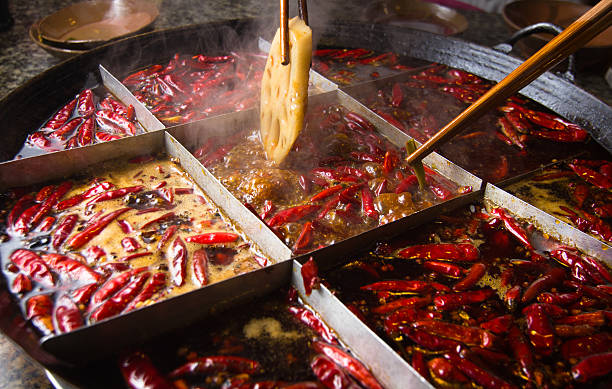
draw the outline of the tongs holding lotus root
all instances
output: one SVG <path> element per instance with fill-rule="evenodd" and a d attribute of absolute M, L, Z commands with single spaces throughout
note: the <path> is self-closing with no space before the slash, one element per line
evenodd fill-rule
<path fill-rule="evenodd" d="M 288 154 L 303 127 L 307 103 L 309 74 L 312 50 L 312 32 L 307 22 L 306 0 L 298 0 L 299 16 L 288 20 L 288 0 L 280 0 L 280 27 L 277 31 L 272 43 L 262 80 L 260 110 L 260 136 L 268 159 L 280 164 Z"/>

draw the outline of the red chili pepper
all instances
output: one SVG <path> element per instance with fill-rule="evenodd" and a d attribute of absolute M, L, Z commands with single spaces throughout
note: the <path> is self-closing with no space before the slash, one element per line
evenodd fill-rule
<path fill-rule="evenodd" d="M 502 134 L 506 136 L 511 142 L 522 150 L 526 147 L 523 141 L 512 124 L 507 117 L 500 117 L 497 122 Z"/>
<path fill-rule="evenodd" d="M 77 103 L 77 98 L 75 98 L 66 105 L 55 114 L 43 127 L 48 129 L 55 130 L 61 127 L 72 115 L 75 107 Z"/>
<path fill-rule="evenodd" d="M 422 292 L 427 291 L 431 289 L 431 285 L 429 282 L 417 280 L 387 280 L 385 281 L 381 281 L 366 285 L 360 287 L 361 290 L 380 291 L 403 292 Z"/>
<path fill-rule="evenodd" d="M 31 281 L 29 277 L 21 273 L 16 276 L 11 285 L 11 291 L 16 294 L 28 292 L 32 290 L 32 285 Z"/>
<path fill-rule="evenodd" d="M 426 363 L 423 353 L 422 353 L 416 349 L 413 349 L 412 356 L 411 365 L 423 378 L 428 379 L 430 378 L 429 374 L 429 370 Z"/>
<path fill-rule="evenodd" d="M 343 204 L 349 203 L 355 200 L 354 197 L 358 190 L 359 190 L 365 185 L 362 183 L 358 183 L 342 190 L 339 194 L 339 196 L 340 202 L 345 203 Z"/>
<path fill-rule="evenodd" d="M 153 274 L 141 291 L 128 305 L 123 312 L 128 312 L 134 309 L 138 308 L 138 304 L 142 304 L 148 300 L 156 293 L 163 288 L 166 284 L 166 273 L 160 272 Z"/>
<path fill-rule="evenodd" d="M 26 315 L 27 319 L 31 319 L 38 316 L 50 316 L 52 312 L 53 304 L 49 295 L 41 294 L 30 297 L 26 302 Z"/>
<path fill-rule="evenodd" d="M 465 271 L 460 267 L 449 263 L 437 261 L 425 261 L 422 266 L 427 269 L 443 275 L 454 277 L 460 277 Z"/>
<path fill-rule="evenodd" d="M 563 338 L 572 338 L 592 335 L 598 332 L 598 329 L 592 326 L 587 324 L 577 325 L 572 325 L 558 324 L 554 326 L 555 334 Z"/>
<path fill-rule="evenodd" d="M 328 388 L 352 388 L 357 385 L 345 372 L 330 359 L 327 356 L 319 354 L 313 358 L 310 366 L 313 372 L 319 381 Z"/>
<path fill-rule="evenodd" d="M 31 205 L 34 200 L 34 196 L 27 194 L 21 197 L 20 197 L 13 207 L 11 211 L 7 217 L 7 225 L 10 227 L 14 227 L 16 221 L 23 212 Z"/>
<path fill-rule="evenodd" d="M 480 303 L 487 300 L 496 294 L 494 290 L 488 288 L 482 289 L 463 292 L 453 293 L 436 296 L 433 301 L 437 309 L 444 310 L 454 309 L 464 305 Z"/>
<path fill-rule="evenodd" d="M 502 220 L 504 223 L 505 228 L 528 248 L 534 250 L 527 236 L 527 234 L 523 227 L 513 218 L 509 215 L 501 208 L 495 208 L 491 210 L 491 214 Z"/>
<path fill-rule="evenodd" d="M 9 259 L 13 263 L 26 275 L 38 282 L 48 287 L 54 286 L 55 284 L 52 273 L 50 271 L 46 263 L 37 254 L 32 251 L 24 249 L 17 249 L 10 255 Z"/>
<path fill-rule="evenodd" d="M 594 311 L 592 312 L 582 313 L 577 315 L 569 316 L 561 318 L 556 321 L 559 324 L 570 324 L 574 325 L 581 324 L 587 324 L 598 327 L 606 324 L 606 319 L 603 311 Z"/>
<path fill-rule="evenodd" d="M 56 330 L 60 333 L 65 333 L 81 327 L 84 325 L 84 321 L 80 311 L 76 305 L 68 296 L 65 295 L 57 299 L 55 306 L 53 315 L 57 324 Z"/>
<path fill-rule="evenodd" d="M 103 230 L 109 224 L 118 217 L 132 208 L 126 207 L 111 212 L 101 217 L 82 231 L 74 235 L 67 241 L 66 246 L 67 250 L 74 250 L 79 248 L 86 244 Z"/>
<path fill-rule="evenodd" d="M 92 283 L 98 283 L 103 279 L 102 275 L 96 272 L 86 265 L 79 261 L 64 255 L 52 253 L 42 254 L 42 260 L 51 268 L 58 273 L 68 277 L 77 282 Z"/>
<path fill-rule="evenodd" d="M 295 318 L 314 330 L 314 331 L 326 341 L 330 343 L 336 343 L 338 342 L 337 338 L 333 332 L 326 326 L 324 322 L 320 319 L 311 311 L 305 308 L 296 306 L 289 306 L 289 311 Z"/>
<path fill-rule="evenodd" d="M 309 296 L 313 289 L 318 289 L 320 285 L 320 279 L 318 275 L 318 267 L 312 256 L 301 266 L 301 274 L 306 295 Z"/>
<path fill-rule="evenodd" d="M 612 352 L 604 352 L 606 353 L 596 354 L 585 358 L 571 368 L 572 378 L 579 382 L 586 382 L 598 377 L 604 376 L 612 372 Z"/>
<path fill-rule="evenodd" d="M 107 281 L 102 287 L 100 287 L 92 297 L 91 302 L 94 306 L 104 301 L 112 295 L 114 294 L 126 285 L 134 275 L 136 275 L 146 270 L 147 270 L 146 266 L 141 268 L 134 269 L 127 271 L 116 276 Z"/>
<path fill-rule="evenodd" d="M 452 364 L 444 358 L 438 357 L 432 359 L 427 362 L 427 364 L 429 371 L 433 376 L 446 382 L 468 383 L 468 378 Z"/>
<path fill-rule="evenodd" d="M 239 237 L 236 233 L 222 232 L 213 232 L 211 233 L 206 233 L 185 238 L 185 241 L 190 243 L 209 244 L 216 244 L 231 243 L 236 241 Z"/>
<path fill-rule="evenodd" d="M 466 277 L 456 283 L 453 287 L 454 290 L 461 291 L 465 291 L 471 288 L 483 277 L 486 272 L 486 265 L 482 263 L 475 263 L 468 271 Z"/>
<path fill-rule="evenodd" d="M 84 120 L 82 117 L 75 117 L 63 125 L 58 129 L 49 134 L 49 136 L 59 138 L 63 140 L 69 138 L 76 128 L 78 128 Z"/>
<path fill-rule="evenodd" d="M 94 310 L 90 317 L 90 321 L 96 322 L 115 315 L 123 311 L 127 306 L 138 294 L 142 289 L 145 283 L 150 276 L 150 272 L 144 272 L 137 275 L 124 287 Z"/>
<path fill-rule="evenodd" d="M 106 252 L 101 248 L 98 246 L 89 246 L 83 253 L 83 254 L 87 260 L 88 263 L 92 263 L 96 262 L 101 258 L 106 256 Z"/>
<path fill-rule="evenodd" d="M 383 163 L 383 171 L 388 174 L 393 171 L 399 162 L 399 158 L 393 151 L 389 150 L 385 152 Z"/>
<path fill-rule="evenodd" d="M 194 276 L 200 286 L 204 286 L 208 284 L 208 275 L 207 277 L 208 269 L 208 265 L 209 259 L 206 250 L 202 248 L 195 251 L 193 255 L 192 263 Z"/>
<path fill-rule="evenodd" d="M 40 207 L 26 226 L 25 232 L 29 231 L 30 228 L 36 227 L 39 223 L 49 212 L 58 202 L 70 189 L 72 186 L 72 182 L 66 181 L 56 187 L 52 194 L 48 196 L 46 200 L 42 203 L 41 203 Z"/>
<path fill-rule="evenodd" d="M 541 304 L 532 304 L 523 309 L 523 313 L 526 319 L 529 339 L 536 350 L 543 355 L 548 355 L 552 354 L 556 339 L 554 335 L 554 330 L 547 314 Z"/>
<path fill-rule="evenodd" d="M 147 222 L 140 227 L 140 230 L 144 230 L 152 226 L 152 225 L 171 220 L 176 216 L 174 212 L 169 212 Z"/>
<path fill-rule="evenodd" d="M 481 323 L 480 326 L 482 328 L 490 331 L 498 335 L 503 334 L 508 332 L 513 320 L 511 315 L 507 314 L 507 315 L 498 316 L 488 321 Z"/>
<path fill-rule="evenodd" d="M 330 187 L 323 190 L 315 195 L 311 197 L 310 201 L 312 202 L 316 202 L 324 199 L 337 193 L 343 189 L 343 185 L 337 185 Z"/>
<path fill-rule="evenodd" d="M 108 191 L 100 194 L 95 197 L 87 203 L 88 206 L 97 203 L 114 199 L 133 193 L 137 193 L 143 190 L 145 186 L 139 185 L 137 186 L 127 187 Z"/>
<path fill-rule="evenodd" d="M 371 162 L 382 163 L 384 159 L 377 155 L 365 152 L 361 152 L 352 151 L 350 154 L 351 158 L 359 162 Z"/>
<path fill-rule="evenodd" d="M 522 297 L 521 301 L 524 303 L 530 302 L 532 300 L 537 297 L 537 295 L 544 291 L 546 291 L 562 283 L 565 277 L 565 270 L 558 268 L 551 268 L 546 274 L 532 282 L 529 286 L 525 291 Z"/>
<path fill-rule="evenodd" d="M 241 357 L 233 356 L 223 355 L 221 356 L 211 356 L 201 357 L 187 363 L 170 372 L 169 376 L 172 378 L 188 375 L 203 374 L 208 374 L 222 372 L 226 372 L 238 374 L 255 374 L 261 370 L 261 366 L 257 361 Z"/>
<path fill-rule="evenodd" d="M 608 189 L 612 188 L 612 179 L 611 179 L 596 171 L 582 165 L 578 165 L 573 163 L 567 165 L 580 177 L 586 181 L 600 188 L 604 189 Z"/>
<path fill-rule="evenodd" d="M 538 302 L 564 306 L 571 304 L 577 301 L 582 296 L 582 292 L 578 291 L 577 292 L 563 293 L 558 293 L 544 292 L 537 296 L 537 300 Z"/>
<path fill-rule="evenodd" d="M 300 205 L 282 210 L 276 213 L 267 223 L 269 227 L 273 227 L 281 225 L 286 223 L 293 222 L 297 221 L 317 211 L 321 208 L 319 205 L 306 204 L 304 205 Z"/>
<path fill-rule="evenodd" d="M 125 237 L 121 240 L 121 244 L 125 251 L 129 253 L 129 252 L 133 252 L 140 248 L 141 247 L 137 240 L 135 238 L 131 237 Z"/>
<path fill-rule="evenodd" d="M 78 288 L 71 292 L 70 295 L 71 299 L 77 304 L 85 305 L 89 303 L 90 299 L 94 292 L 98 289 L 99 285 L 93 283 Z"/>
<path fill-rule="evenodd" d="M 432 302 L 431 296 L 426 296 L 424 297 L 416 297 L 400 298 L 391 302 L 375 307 L 371 311 L 377 314 L 383 314 L 392 312 L 402 308 L 409 307 L 421 307 L 427 305 Z"/>
<path fill-rule="evenodd" d="M 337 347 L 321 341 L 317 341 L 312 344 L 314 350 L 325 355 L 338 365 L 345 369 L 345 370 L 361 384 L 365 387 L 372 389 L 382 389 L 382 387 L 368 370 L 356 359 L 344 351 Z"/>
<path fill-rule="evenodd" d="M 374 205 L 374 198 L 370 188 L 366 186 L 361 189 L 362 211 L 369 217 L 375 220 L 378 220 L 379 214 Z"/>
<path fill-rule="evenodd" d="M 314 228 L 312 222 L 309 221 L 304 224 L 300 233 L 292 249 L 294 252 L 298 252 L 304 250 L 312 244 L 313 238 Z"/>
<path fill-rule="evenodd" d="M 566 340 L 560 347 L 562 357 L 566 360 L 578 359 L 583 358 L 588 356 L 605 352 L 609 352 L 612 346 L 612 334 L 605 332 L 600 332 L 593 335 Z"/>
<path fill-rule="evenodd" d="M 86 199 L 92 197 L 108 190 L 114 187 L 112 183 L 107 181 L 101 182 L 95 181 L 92 187 L 83 192 L 68 199 L 62 201 L 58 203 L 55 207 L 56 210 L 63 210 L 76 205 L 80 203 Z"/>
<path fill-rule="evenodd" d="M 105 142 L 120 139 L 122 138 L 122 136 L 113 134 L 110 134 L 106 132 L 97 130 L 95 134 L 96 138 L 99 142 Z"/>
<path fill-rule="evenodd" d="M 400 251 L 398 255 L 403 258 L 436 259 L 444 259 L 462 261 L 474 261 L 478 259 L 480 255 L 478 249 L 471 244 L 467 243 L 459 244 L 442 243 L 438 244 L 427 244 L 410 246 Z"/>
<path fill-rule="evenodd" d="M 486 330 L 476 327 L 469 327 L 437 320 L 421 320 L 412 323 L 413 327 L 423 330 L 431 334 L 443 337 L 461 342 L 467 345 L 485 347 L 483 348 L 488 348 L 492 347 L 495 341 L 495 336 Z"/>
<path fill-rule="evenodd" d="M 174 241 L 170 250 L 169 255 L 169 266 L 172 279 L 175 285 L 179 286 L 183 285 L 185 281 L 187 260 L 188 252 L 184 242 L 179 235 Z"/>
<path fill-rule="evenodd" d="M 149 357 L 143 353 L 139 352 L 135 352 L 133 353 L 121 356 L 119 363 L 120 370 L 126 383 L 133 389 L 175 389 L 175 386 L 170 383 L 155 367 Z"/>
<path fill-rule="evenodd" d="M 444 338 L 419 329 L 411 328 L 408 326 L 400 326 L 401 332 L 418 345 L 432 351 L 447 351 L 454 350 L 462 345 L 460 343 L 454 340 Z"/>
<path fill-rule="evenodd" d="M 444 357 L 447 359 L 464 374 L 486 389 L 515 389 L 516 386 L 496 376 L 492 373 L 482 368 L 468 359 L 464 358 L 453 352 L 444 354 Z"/>
<path fill-rule="evenodd" d="M 94 131 L 95 123 L 94 125 L 94 120 L 92 117 L 88 117 L 83 123 L 79 129 L 77 136 L 78 142 L 80 146 L 85 146 L 93 143 Z"/>
<path fill-rule="evenodd" d="M 392 96 L 391 105 L 396 108 L 399 108 L 403 102 L 404 96 L 401 86 L 400 82 L 395 82 L 392 88 Z"/>
<path fill-rule="evenodd" d="M 53 185 L 47 185 L 39 190 L 36 195 L 35 199 L 37 202 L 41 202 L 45 201 L 55 188 L 55 186 Z"/>
<path fill-rule="evenodd" d="M 77 110 L 80 116 L 87 116 L 93 113 L 94 109 L 93 97 L 93 93 L 91 89 L 85 89 L 80 93 L 78 97 Z"/>

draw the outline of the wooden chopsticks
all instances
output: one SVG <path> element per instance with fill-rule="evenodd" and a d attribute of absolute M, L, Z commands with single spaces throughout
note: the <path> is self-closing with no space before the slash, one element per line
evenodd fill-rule
<path fill-rule="evenodd" d="M 601 32 L 612 24 L 612 0 L 602 0 L 563 31 L 487 92 L 460 114 L 414 152 L 407 157 L 407 162 L 410 163 L 421 160 L 434 150 L 434 148 L 447 141 L 487 112 L 497 107 L 506 99 L 530 83 L 543 73 L 580 48 Z"/>
<path fill-rule="evenodd" d="M 281 49 L 282 65 L 288 65 L 290 61 L 289 57 L 288 24 L 288 0 L 280 0 L 280 39 Z M 308 26 L 308 17 L 307 4 L 306 0 L 298 0 L 298 8 L 299 16 Z"/>

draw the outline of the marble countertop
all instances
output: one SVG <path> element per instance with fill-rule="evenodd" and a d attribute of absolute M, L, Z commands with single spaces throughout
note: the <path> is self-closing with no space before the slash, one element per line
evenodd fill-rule
<path fill-rule="evenodd" d="M 26 1 L 9 1 L 9 8 L 15 22 L 11 29 L 0 33 L 0 99 L 25 82 L 62 61 L 44 51 L 28 38 L 28 29 L 33 23 L 51 13 L 75 2 L 66 0 L 30 0 Z M 154 25 L 156 29 L 237 18 L 269 16 L 276 13 L 278 2 L 269 0 L 251 1 L 214 0 L 210 1 L 192 0 L 174 0 L 170 1 L 150 0 L 159 4 L 160 14 Z M 49 389 L 53 387 L 37 364 L 32 362 L 22 351 L 5 338 L 0 336 L 0 360 L 2 364 L 0 371 L 0 389 L 36 388 L 41 389 Z M 459 38 L 487 46 L 492 46 L 509 37 L 509 33 L 500 15 L 471 11 L 460 11 L 468 18 L 469 26 L 467 30 L 458 35 Z M 321 0 L 310 0 L 308 4 L 311 17 L 329 17 L 341 19 L 356 19 L 362 17 L 364 7 L 366 0 L 350 2 L 348 8 L 346 2 Z M 612 106 L 612 91 L 605 80 L 603 74 L 593 73 L 577 73 L 576 84 L 608 104 Z"/>

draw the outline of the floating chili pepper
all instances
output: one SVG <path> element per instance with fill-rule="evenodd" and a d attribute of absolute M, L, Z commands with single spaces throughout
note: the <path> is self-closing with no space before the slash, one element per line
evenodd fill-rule
<path fill-rule="evenodd" d="M 14 227 L 16 221 L 25 210 L 32 204 L 35 199 L 31 194 L 26 194 L 19 198 L 19 199 L 15 204 L 11 210 L 7 217 L 7 226 Z"/>
<path fill-rule="evenodd" d="M 303 250 L 307 248 L 312 244 L 313 238 L 314 227 L 312 222 L 309 221 L 304 224 L 300 233 L 292 249 L 295 253 Z"/>
<path fill-rule="evenodd" d="M 452 382 L 464 383 L 468 383 L 468 378 L 452 364 L 444 358 L 438 357 L 432 359 L 427 362 L 427 364 L 429 371 L 433 376 L 443 380 L 444 381 L 454 383 Z"/>
<path fill-rule="evenodd" d="M 549 318 L 541 304 L 532 304 L 523 309 L 524 314 L 526 319 L 529 339 L 536 350 L 543 355 L 549 355 L 553 352 L 553 348 L 556 342 L 552 325 Z"/>
<path fill-rule="evenodd" d="M 176 286 L 181 286 L 185 281 L 187 260 L 188 252 L 185 244 L 179 236 L 174 241 L 170 250 L 169 255 L 169 266 L 172 280 Z"/>
<path fill-rule="evenodd" d="M 330 344 L 321 341 L 317 341 L 312 344 L 314 350 L 325 355 L 348 372 L 354 378 L 365 387 L 373 389 L 382 389 L 382 387 L 370 372 L 358 360 L 339 348 Z"/>
<path fill-rule="evenodd" d="M 387 280 L 385 281 L 381 281 L 366 285 L 360 287 L 361 290 L 380 291 L 405 292 L 420 292 L 427 291 L 431 289 L 431 285 L 429 282 L 417 280 Z"/>
<path fill-rule="evenodd" d="M 158 272 L 153 274 L 141 291 L 127 306 L 124 311 L 128 312 L 139 307 L 139 305 L 144 303 L 165 286 L 167 277 L 165 272 Z"/>
<path fill-rule="evenodd" d="M 67 241 L 66 246 L 67 250 L 72 250 L 77 249 L 88 243 L 92 239 L 96 236 L 109 224 L 118 217 L 131 209 L 126 207 L 107 213 L 109 214 L 104 215 L 82 231 L 74 235 Z"/>
<path fill-rule="evenodd" d="M 209 259 L 205 249 L 197 249 L 193 254 L 192 264 L 194 277 L 200 286 L 208 285 L 208 274 L 207 276 Z"/>
<path fill-rule="evenodd" d="M 335 364 L 331 359 L 324 355 L 319 354 L 313 358 L 310 366 L 313 372 L 319 381 L 328 388 L 347 388 L 354 389 L 357 385 L 347 374 L 344 370 Z"/>
<path fill-rule="evenodd" d="M 490 331 L 498 335 L 503 334 L 508 332 L 510 327 L 512 323 L 512 316 L 507 314 L 507 315 L 498 316 L 488 321 L 481 323 L 480 326 L 482 328 Z"/>
<path fill-rule="evenodd" d="M 300 205 L 282 210 L 276 213 L 267 223 L 269 227 L 275 227 L 287 223 L 297 221 L 317 211 L 321 208 L 319 205 L 307 204 L 303 205 Z"/>
<path fill-rule="evenodd" d="M 174 378 L 186 375 L 203 374 L 207 374 L 221 372 L 229 372 L 239 374 L 255 374 L 261 370 L 261 365 L 257 361 L 241 357 L 225 355 L 221 356 L 211 356 L 201 357 L 187 363 L 170 372 L 169 377 Z"/>
<path fill-rule="evenodd" d="M 73 280 L 78 282 L 93 283 L 98 283 L 103 279 L 102 275 L 92 269 L 78 260 L 69 257 L 65 255 L 50 253 L 42 254 L 42 260 L 53 270 L 62 275 L 67 276 Z"/>
<path fill-rule="evenodd" d="M 511 389 L 516 388 L 516 386 L 496 376 L 492 373 L 484 369 L 467 359 L 462 357 L 455 353 L 447 353 L 443 355 L 447 359 L 464 374 L 475 381 L 478 384 L 487 389 Z"/>
<path fill-rule="evenodd" d="M 100 306 L 93 311 L 90 317 L 90 321 L 96 322 L 118 314 L 124 310 L 127 306 L 138 294 L 142 289 L 150 274 L 149 272 L 142 272 L 142 273 L 135 275 L 133 279 L 123 288 L 107 300 Z"/>
<path fill-rule="evenodd" d="M 9 259 L 13 263 L 26 275 L 38 282 L 46 286 L 50 287 L 55 285 L 52 273 L 50 271 L 47 265 L 41 258 L 41 257 L 32 251 L 24 249 L 17 249 L 10 255 Z"/>
<path fill-rule="evenodd" d="M 289 311 L 295 318 L 314 330 L 314 331 L 326 341 L 330 343 L 336 343 L 338 342 L 337 338 L 333 332 L 327 327 L 323 321 L 319 318 L 311 311 L 305 308 L 296 306 L 290 306 L 288 309 Z"/>
<path fill-rule="evenodd" d="M 207 233 L 186 237 L 185 241 L 190 243 L 209 244 L 216 244 L 231 243 L 236 241 L 239 237 L 236 233 L 220 232 L 213 232 L 211 233 Z"/>
<path fill-rule="evenodd" d="M 325 189 L 311 197 L 310 201 L 312 202 L 316 202 L 322 200 L 339 192 L 344 188 L 342 185 L 336 185 Z"/>
<path fill-rule="evenodd" d="M 422 307 L 428 305 L 432 300 L 431 296 L 425 296 L 423 297 L 416 297 L 400 298 L 396 300 L 390 302 L 376 307 L 372 309 L 372 312 L 378 314 L 384 314 L 392 312 L 402 308 L 409 307 Z"/>
<path fill-rule="evenodd" d="M 318 267 L 312 256 L 301 266 L 301 274 L 306 295 L 309 296 L 313 289 L 318 289 L 320 285 L 320 279 L 318 275 Z"/>
<path fill-rule="evenodd" d="M 148 356 L 141 352 L 134 352 L 134 353 L 123 355 L 119 361 L 119 366 L 125 381 L 133 389 L 175 389 L 174 385 L 167 381 L 163 375 L 157 370 Z"/>
<path fill-rule="evenodd" d="M 93 93 L 91 89 L 85 89 L 80 93 L 78 97 L 77 108 L 77 112 L 82 116 L 87 116 L 92 114 L 94 110 Z"/>
<path fill-rule="evenodd" d="M 112 200 L 133 193 L 137 193 L 143 190 L 145 186 L 139 185 L 137 186 L 127 187 L 108 191 L 101 193 L 88 202 L 87 205 L 90 205 L 104 201 Z"/>
<path fill-rule="evenodd" d="M 56 330 L 60 333 L 68 332 L 81 327 L 84 325 L 84 321 L 80 311 L 74 302 L 67 296 L 65 295 L 57 299 L 55 306 L 53 315 L 57 324 Z"/>
<path fill-rule="evenodd" d="M 501 208 L 495 208 L 491 210 L 491 214 L 497 217 L 503 221 L 505 228 L 528 248 L 534 250 L 527 236 L 527 234 L 523 227 L 513 218 L 509 215 Z"/>
<path fill-rule="evenodd" d="M 612 352 L 604 352 L 606 353 L 596 354 L 585 358 L 576 365 L 572 366 L 571 370 L 572 378 L 577 381 L 582 382 L 586 382 L 595 378 L 609 374 L 612 370 Z"/>
<path fill-rule="evenodd" d="M 561 284 L 565 277 L 565 270 L 558 268 L 552 268 L 545 274 L 541 277 L 532 282 L 523 294 L 521 301 L 525 303 L 529 302 L 536 298 L 541 292 L 546 291 L 557 285 Z"/>
<path fill-rule="evenodd" d="M 77 98 L 72 100 L 55 114 L 43 127 L 52 130 L 56 130 L 64 125 L 68 119 L 72 116 L 74 109 L 77 103 Z"/>
<path fill-rule="evenodd" d="M 460 342 L 453 340 L 444 338 L 416 328 L 411 328 L 408 326 L 400 326 L 401 332 L 418 345 L 432 351 L 449 351 L 461 346 Z"/>
<path fill-rule="evenodd" d="M 16 294 L 28 292 L 32 290 L 32 285 L 31 281 L 29 277 L 21 273 L 16 276 L 11 285 L 11 291 Z"/>
<path fill-rule="evenodd" d="M 471 244 L 467 243 L 457 244 L 442 243 L 438 244 L 428 244 L 411 246 L 401 250 L 398 255 L 403 258 L 436 259 L 443 259 L 463 261 L 473 261 L 478 259 L 480 255 L 478 249 Z"/>
<path fill-rule="evenodd" d="M 435 297 L 433 301 L 437 309 L 444 310 L 454 309 L 463 305 L 474 304 L 483 302 L 495 295 L 495 290 L 488 288 L 483 289 L 440 295 Z"/>
<path fill-rule="evenodd" d="M 426 269 L 433 271 L 439 274 L 458 278 L 463 274 L 464 270 L 460 267 L 449 263 L 437 261 L 433 261 L 429 260 L 424 262 L 423 265 Z"/>
<path fill-rule="evenodd" d="M 134 269 L 127 271 L 116 276 L 107 281 L 104 285 L 100 287 L 92 297 L 91 302 L 94 306 L 104 301 L 125 286 L 133 276 L 138 274 L 146 270 L 144 266 L 142 268 Z"/>
<path fill-rule="evenodd" d="M 605 332 L 599 332 L 599 333 L 567 340 L 560 347 L 562 357 L 568 361 L 583 358 L 592 355 L 610 351 L 612 344 L 612 334 Z"/>
<path fill-rule="evenodd" d="M 72 182 L 66 181 L 59 185 L 55 189 L 45 200 L 40 206 L 37 211 L 32 217 L 28 225 L 27 223 L 25 233 L 31 228 L 36 227 L 40 221 L 44 218 L 65 194 L 69 191 L 72 186 Z"/>
<path fill-rule="evenodd" d="M 421 320 L 412 323 L 412 326 L 427 332 L 431 334 L 440 336 L 461 342 L 467 345 L 478 346 L 486 348 L 492 347 L 495 341 L 495 336 L 491 333 L 483 329 L 476 327 L 470 327 L 446 322 L 438 320 Z"/>

